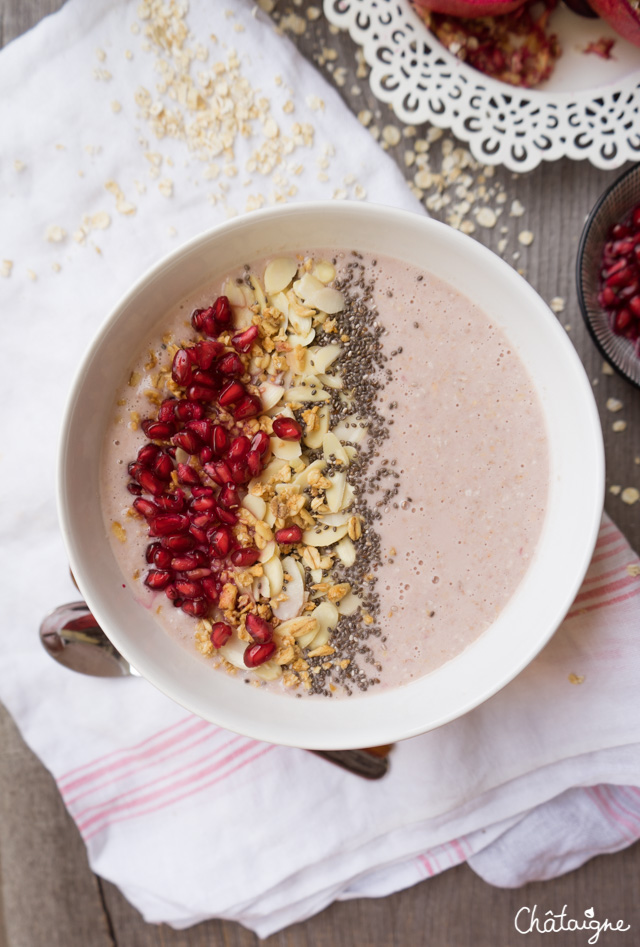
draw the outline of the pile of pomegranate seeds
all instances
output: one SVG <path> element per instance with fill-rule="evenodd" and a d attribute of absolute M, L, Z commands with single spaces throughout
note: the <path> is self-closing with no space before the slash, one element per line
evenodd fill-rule
<path fill-rule="evenodd" d="M 475 18 L 462 18 L 431 12 L 417 5 L 417 11 L 440 42 L 459 58 L 486 75 L 518 87 L 533 88 L 550 77 L 561 51 L 557 37 L 549 31 L 549 17 L 557 5 L 557 0 L 534 0 L 508 14 Z"/>
<path fill-rule="evenodd" d="M 231 330 L 232 312 L 227 296 L 220 296 L 211 307 L 194 311 L 191 324 L 203 337 L 194 345 L 179 348 L 174 354 L 171 375 L 180 396 L 162 402 L 155 417 L 144 419 L 141 426 L 149 440 L 128 467 L 130 493 L 134 495 L 133 509 L 147 521 L 150 541 L 145 552 L 148 569 L 144 581 L 151 590 L 162 591 L 173 604 L 195 618 L 207 617 L 219 600 L 225 583 L 234 582 L 234 570 L 253 567 L 261 556 L 257 547 L 239 544 L 232 529 L 238 521 L 237 511 L 251 479 L 260 475 L 270 456 L 270 437 L 263 431 L 246 433 L 244 422 L 262 414 L 262 401 L 251 388 L 247 369 L 249 352 L 260 331 L 255 325 L 231 337 L 231 348 L 221 341 Z M 256 615 L 248 615 L 246 627 L 254 642 L 246 647 L 244 658 L 247 668 L 255 668 L 269 660 L 276 650 L 271 623 Z M 274 419 L 273 427 L 283 439 L 300 439 L 302 431 L 298 423 L 286 417 Z M 215 648 L 221 648 L 233 634 L 230 625 L 217 621 L 210 636 Z M 280 530 L 277 542 L 284 544 L 299 542 L 302 534 L 298 526 Z"/>
<path fill-rule="evenodd" d="M 601 287 L 598 297 L 598 302 L 607 314 L 612 331 L 616 334 L 628 338 L 635 346 L 636 355 L 640 356 L 640 205 L 637 205 L 623 222 L 613 226 L 604 247 L 602 256 Z"/>

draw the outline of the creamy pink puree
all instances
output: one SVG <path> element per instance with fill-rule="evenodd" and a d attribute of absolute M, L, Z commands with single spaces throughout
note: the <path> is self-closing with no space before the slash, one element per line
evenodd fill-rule
<path fill-rule="evenodd" d="M 376 574 L 381 606 L 379 620 L 386 640 L 371 638 L 368 642 L 382 666 L 379 689 L 403 684 L 430 672 L 461 652 L 493 622 L 524 577 L 536 546 L 545 513 L 549 475 L 547 441 L 541 409 L 531 381 L 519 357 L 489 316 L 450 286 L 429 273 L 388 258 L 363 258 L 368 271 L 375 275 L 378 321 L 386 327 L 385 346 L 389 359 L 393 377 L 381 393 L 381 412 L 393 422 L 376 463 L 394 460 L 401 476 L 399 493 L 375 526 L 381 537 L 384 562 Z M 116 397 L 124 400 L 105 444 L 102 463 L 102 504 L 113 552 L 136 598 L 147 607 L 160 608 L 157 618 L 162 626 L 197 654 L 193 642 L 196 621 L 171 605 L 162 593 L 153 593 L 131 575 L 145 573 L 146 525 L 126 517 L 132 498 L 126 489 L 126 466 L 146 439 L 141 432 L 128 429 L 129 411 L 149 414 L 145 378 L 135 390 L 124 383 Z M 159 321 L 157 333 L 137 363 L 126 366 L 126 379 L 133 368 L 143 374 L 149 347 L 162 355 L 158 340 L 169 330 L 179 339 L 188 337 L 187 321 L 194 308 L 208 304 L 219 294 L 225 273 Z M 323 250 L 311 252 L 316 259 L 338 259 L 338 264 L 352 260 L 351 253 Z M 109 527 L 115 519 L 126 527 L 128 542 L 119 544 Z M 279 682 L 267 685 L 289 693 Z M 261 276 L 263 263 L 251 268 Z"/>

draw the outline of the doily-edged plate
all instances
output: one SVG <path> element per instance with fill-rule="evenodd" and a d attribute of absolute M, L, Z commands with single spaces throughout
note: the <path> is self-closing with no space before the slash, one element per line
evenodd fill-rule
<path fill-rule="evenodd" d="M 588 161 L 602 169 L 615 169 L 628 160 L 640 161 L 640 49 L 620 38 L 604 21 L 581 18 L 564 7 L 555 12 L 552 24 L 564 51 L 549 82 L 532 90 L 517 88 L 488 77 L 457 59 L 435 38 L 409 4 L 409 0 L 324 0 L 324 13 L 332 24 L 347 31 L 361 48 L 370 67 L 370 89 L 380 101 L 390 104 L 399 120 L 412 125 L 427 122 L 450 131 L 467 144 L 474 157 L 483 164 L 502 165 L 516 172 L 530 171 L 542 161 L 553 161 L 563 157 Z M 588 44 L 601 38 L 615 38 L 611 60 L 583 52 Z"/>

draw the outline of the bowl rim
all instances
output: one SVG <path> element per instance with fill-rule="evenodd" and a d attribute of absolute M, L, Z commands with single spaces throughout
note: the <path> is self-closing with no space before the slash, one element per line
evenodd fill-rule
<path fill-rule="evenodd" d="M 577 251 L 575 269 L 576 283 L 578 302 L 582 317 L 588 332 L 597 349 L 604 359 L 616 372 L 633 386 L 640 389 L 640 381 L 632 377 L 606 350 L 593 328 L 584 296 L 582 269 L 583 258 L 590 232 L 604 204 L 617 187 L 629 176 L 640 168 L 640 164 L 636 163 L 632 165 L 619 175 L 607 187 L 601 194 L 588 215 L 581 234 Z"/>
<path fill-rule="evenodd" d="M 428 732 L 464 715 L 496 694 L 523 671 L 554 635 L 570 607 L 582 583 L 598 537 L 604 500 L 604 447 L 597 409 L 584 367 L 577 352 L 536 290 L 504 261 L 484 245 L 432 218 L 382 204 L 340 201 L 336 202 L 303 202 L 266 208 L 216 225 L 193 237 L 149 267 L 125 292 L 111 308 L 86 349 L 70 389 L 62 421 L 58 450 L 57 477 L 57 497 L 60 526 L 71 566 L 78 579 L 81 590 L 99 623 L 101 608 L 92 609 L 91 596 L 85 596 L 83 577 L 87 570 L 87 584 L 92 586 L 91 571 L 75 554 L 77 544 L 71 525 L 71 514 L 65 482 L 67 461 L 67 448 L 73 416 L 88 367 L 121 311 L 140 290 L 169 264 L 175 264 L 220 234 L 247 224 L 247 220 L 256 221 L 288 215 L 338 212 L 350 204 L 360 214 L 375 218 L 384 215 L 389 223 L 420 222 L 469 247 L 489 264 L 505 270 L 524 296 L 548 312 L 550 326 L 564 350 L 565 357 L 572 361 L 590 398 L 585 400 L 585 412 L 594 435 L 594 501 L 584 515 L 589 521 L 584 546 L 575 559 L 572 582 L 567 585 L 544 635 L 540 635 L 522 649 L 519 659 L 497 678 L 486 682 L 472 695 L 461 696 L 456 708 L 441 712 L 426 723 L 419 720 L 378 722 L 377 743 L 395 742 Z M 155 673 L 142 668 L 141 675 L 169 698 L 192 713 L 254 739 L 310 749 L 346 749 L 364 744 L 349 737 L 349 727 L 344 735 L 333 732 L 331 744 L 319 733 L 309 734 L 304 744 L 280 733 L 270 737 L 270 724 L 259 720 L 250 728 L 231 725 L 218 715 L 201 707 L 198 700 L 189 701 L 180 682 L 173 688 L 158 681 Z M 109 629 L 116 647 L 134 666 L 138 665 L 128 652 L 126 637 L 123 647 L 118 634 Z M 358 703 L 372 698 L 356 695 Z"/>

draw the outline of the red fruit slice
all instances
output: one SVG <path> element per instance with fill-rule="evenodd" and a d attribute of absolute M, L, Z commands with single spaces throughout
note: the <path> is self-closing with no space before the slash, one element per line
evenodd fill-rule
<path fill-rule="evenodd" d="M 166 571 L 150 570 L 146 575 L 143 583 L 153 590 L 160 590 L 165 588 L 171 580 L 172 576 L 172 572 Z"/>
<path fill-rule="evenodd" d="M 263 431 L 258 431 L 254 437 L 251 444 L 251 449 L 257 451 L 262 456 L 268 449 L 270 445 L 269 436 Z"/>
<path fill-rule="evenodd" d="M 258 477 L 262 471 L 262 460 L 259 453 L 255 450 L 251 450 L 247 456 L 246 461 L 248 467 L 252 477 Z"/>
<path fill-rule="evenodd" d="M 192 385 L 187 388 L 186 392 L 187 398 L 191 401 L 201 401 L 210 402 L 215 400 L 217 396 L 217 392 L 215 388 L 202 385 Z"/>
<path fill-rule="evenodd" d="M 301 542 L 302 536 L 302 529 L 297 525 L 293 525 L 288 527 L 283 528 L 276 531 L 275 536 L 276 541 L 281 544 L 288 544 Z"/>
<path fill-rule="evenodd" d="M 223 622 L 216 622 L 212 628 L 210 638 L 215 648 L 219 649 L 225 645 L 232 635 L 232 630 L 231 626 Z"/>
<path fill-rule="evenodd" d="M 178 481 L 183 484 L 192 485 L 198 485 L 201 483 L 200 478 L 196 470 L 188 464 L 180 463 L 177 466 Z"/>
<path fill-rule="evenodd" d="M 156 498 L 156 503 L 159 510 L 166 512 L 181 513 L 185 506 L 185 498 L 184 494 L 181 490 L 177 490 L 175 493 L 162 496 Z"/>
<path fill-rule="evenodd" d="M 253 547 L 244 547 L 246 548 L 238 549 L 231 553 L 230 560 L 234 566 L 247 568 L 255 564 L 260 557 L 260 551 Z"/>
<path fill-rule="evenodd" d="M 230 469 L 225 461 L 216 461 L 205 465 L 204 469 L 207 475 L 218 484 L 222 486 L 233 482 L 233 477 Z"/>
<path fill-rule="evenodd" d="M 228 406 L 238 402 L 245 397 L 246 392 L 243 386 L 240 382 L 234 380 L 227 383 L 222 389 L 218 397 L 219 404 L 223 406 Z"/>
<path fill-rule="evenodd" d="M 217 364 L 218 370 L 225 375 L 242 375 L 245 369 L 242 361 L 237 354 L 233 352 L 229 352 L 220 359 Z"/>
<path fill-rule="evenodd" d="M 264 644 L 271 641 L 273 633 L 272 625 L 264 619 L 253 613 L 249 613 L 246 618 L 246 624 L 247 630 L 253 639 L 260 644 Z"/>
<path fill-rule="evenodd" d="M 209 369 L 217 357 L 224 351 L 224 347 L 222 343 L 216 340 L 204 340 L 197 343 L 193 350 L 195 361 L 199 368 L 205 370 Z"/>
<path fill-rule="evenodd" d="M 260 414 L 262 410 L 262 404 L 259 398 L 253 395 L 246 395 L 233 410 L 234 419 L 237 421 L 248 419 L 256 416 Z"/>
<path fill-rule="evenodd" d="M 234 438 L 228 450 L 228 460 L 233 461 L 245 458 L 249 452 L 251 447 L 251 443 L 248 437 L 241 435 L 235 438 Z"/>
<path fill-rule="evenodd" d="M 213 558 L 221 559 L 226 557 L 231 549 L 232 541 L 232 535 L 230 529 L 225 526 L 219 526 L 213 533 L 210 538 L 210 552 Z"/>
<path fill-rule="evenodd" d="M 218 498 L 218 505 L 224 510 L 230 510 L 237 509 L 240 505 L 240 498 L 236 487 L 231 484 L 226 484 L 220 491 Z"/>
<path fill-rule="evenodd" d="M 150 523 L 150 535 L 155 536 L 162 537 L 186 532 L 189 527 L 189 520 L 186 515 L 175 513 L 160 513 L 153 518 Z"/>
<path fill-rule="evenodd" d="M 161 537 L 161 545 L 176 555 L 182 554 L 191 550 L 196 544 L 196 540 L 189 534 L 184 533 L 168 536 Z"/>
<path fill-rule="evenodd" d="M 299 423 L 293 419 L 283 416 L 279 416 L 273 420 L 273 431 L 276 436 L 283 440 L 300 440 L 302 436 L 302 429 Z"/>
<path fill-rule="evenodd" d="M 243 656 L 245 665 L 249 668 L 255 668 L 269 660 L 276 651 L 276 647 L 275 643 L 271 641 L 264 644 L 257 644 L 249 645 L 246 649 Z"/>
<path fill-rule="evenodd" d="M 219 425 L 215 425 L 213 430 L 212 441 L 212 448 L 217 455 L 226 452 L 229 442 L 229 437 L 225 428 Z"/>
<path fill-rule="evenodd" d="M 223 295 L 217 298 L 212 308 L 215 321 L 223 328 L 229 325 L 232 319 L 232 311 L 228 297 Z"/>
<path fill-rule="evenodd" d="M 232 345 L 239 351 L 245 353 L 249 352 L 253 343 L 259 337 L 259 330 L 257 325 L 253 325 L 242 332 L 232 337 Z"/>
<path fill-rule="evenodd" d="M 174 356 L 172 367 L 172 378 L 179 386 L 186 386 L 190 384 L 192 377 L 192 364 L 191 359 L 188 353 L 185 349 L 178 349 Z"/>
<path fill-rule="evenodd" d="M 160 480 L 169 481 L 174 468 L 173 462 L 170 456 L 163 452 L 159 452 L 154 461 L 152 467 L 153 472 Z"/>
<path fill-rule="evenodd" d="M 212 420 L 207 418 L 189 421 L 185 426 L 187 430 L 194 432 L 201 441 L 205 444 L 210 444 L 212 438 L 214 425 Z"/>
<path fill-rule="evenodd" d="M 182 602 L 181 607 L 186 613 L 194 617 L 202 617 L 206 615 L 208 611 L 209 605 L 203 598 L 193 600 L 189 600 Z"/>
<path fill-rule="evenodd" d="M 175 424 L 167 421 L 156 421 L 152 419 L 147 419 L 142 422 L 141 426 L 146 436 L 153 440 L 161 440 L 169 438 L 175 431 Z"/>
<path fill-rule="evenodd" d="M 147 499 L 139 497 L 133 503 L 134 510 L 147 519 L 151 519 L 158 514 L 158 508 L 155 503 Z"/>
<path fill-rule="evenodd" d="M 161 482 L 150 470 L 142 469 L 135 472 L 135 478 L 143 489 L 145 491 L 153 495 L 159 495 L 163 493 L 165 489 L 165 483 Z"/>
<path fill-rule="evenodd" d="M 218 601 L 219 597 L 218 581 L 210 577 L 207 577 L 202 580 L 202 585 L 205 596 L 210 602 L 215 603 Z"/>
<path fill-rule="evenodd" d="M 151 467 L 161 450 L 157 445 L 151 444 L 145 444 L 139 451 L 137 457 L 137 463 L 141 464 L 142 466 Z"/>
<path fill-rule="evenodd" d="M 180 597 L 190 599 L 202 597 L 202 587 L 200 583 L 196 581 L 184 580 L 177 580 L 174 584 Z"/>
<path fill-rule="evenodd" d="M 195 454 L 199 452 L 203 446 L 202 442 L 195 432 L 191 430 L 186 429 L 174 435 L 172 439 L 173 443 L 190 454 Z"/>

